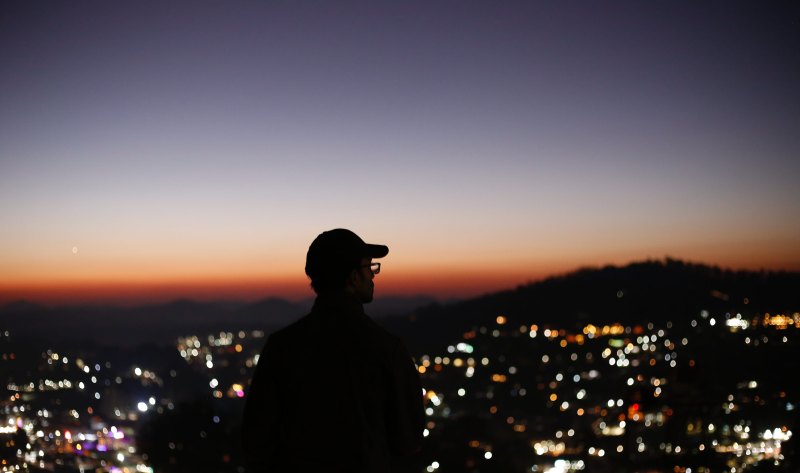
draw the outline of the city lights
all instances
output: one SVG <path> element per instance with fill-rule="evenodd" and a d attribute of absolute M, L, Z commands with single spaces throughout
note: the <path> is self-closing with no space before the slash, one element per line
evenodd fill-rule
<path fill-rule="evenodd" d="M 491 436 L 464 441 L 474 456 L 463 458 L 437 449 L 458 420 L 476 418 L 515 443 L 514 454 L 529 462 L 531 471 L 569 473 L 592 470 L 593 465 L 645 464 L 655 458 L 670 462 L 682 473 L 703 471 L 703 465 L 691 460 L 701 453 L 744 473 L 757 462 L 784 465 L 785 443 L 791 440 L 795 424 L 791 417 L 799 401 L 787 388 L 777 389 L 754 372 L 739 371 L 733 360 L 723 392 L 710 399 L 714 422 L 693 411 L 688 415 L 675 396 L 691 393 L 683 376 L 692 376 L 697 364 L 707 363 L 697 351 L 718 346 L 723 335 L 731 346 L 758 350 L 785 338 L 789 344 L 798 342 L 794 316 L 727 314 L 708 310 L 699 317 L 704 323 L 642 324 L 584 324 L 574 330 L 542 324 L 521 324 L 509 331 L 507 318 L 457 332 L 463 337 L 414 358 L 421 381 L 426 423 L 422 436 L 432 454 L 426 461 L 425 472 L 441 471 L 446 464 L 455 471 L 480 465 L 505 465 L 511 450 Z M 26 442 L 13 464 L 14 471 L 23 471 L 21 464 L 52 464 L 59 455 L 79 456 L 87 472 L 106 466 L 107 471 L 151 473 L 155 471 L 135 445 L 139 427 L 181 407 L 173 393 L 190 378 L 210 403 L 230 403 L 240 410 L 266 334 L 232 330 L 206 335 L 189 335 L 176 340 L 173 353 L 182 366 L 158 367 L 138 359 L 117 366 L 86 353 L 42 349 L 41 365 L 45 367 L 29 379 L 6 380 L 9 396 L 0 415 L 0 440 L 24 434 Z M 223 411 L 204 414 L 207 425 L 221 427 L 234 416 Z M 788 417 L 758 416 L 769 401 L 772 412 L 782 412 Z M 47 395 L 62 399 L 61 404 L 41 404 L 36 397 Z M 207 426 L 195 433 L 199 439 L 209 435 Z M 174 441 L 168 451 L 179 451 Z"/>

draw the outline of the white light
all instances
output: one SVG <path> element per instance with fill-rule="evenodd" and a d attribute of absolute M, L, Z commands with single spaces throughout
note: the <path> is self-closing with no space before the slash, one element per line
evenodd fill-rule
<path fill-rule="evenodd" d="M 458 395 L 462 397 L 466 394 L 466 392 L 464 388 L 459 388 L 458 391 Z"/>
<path fill-rule="evenodd" d="M 124 460 L 124 455 L 122 453 L 118 453 L 117 455 L 117 459 L 119 462 L 123 462 Z"/>
<path fill-rule="evenodd" d="M 489 451 L 488 451 L 484 454 L 484 458 L 488 460 L 492 458 L 492 453 Z"/>
<path fill-rule="evenodd" d="M 216 388 L 218 385 L 219 384 L 217 379 L 215 378 L 213 378 L 210 382 L 209 384 L 212 389 Z"/>
<path fill-rule="evenodd" d="M 138 410 L 142 412 L 146 412 L 148 408 L 148 406 L 147 404 L 143 402 L 139 402 L 137 405 Z"/>
<path fill-rule="evenodd" d="M 470 344 L 464 343 L 463 342 L 457 344 L 456 348 L 459 352 L 466 353 L 472 353 L 474 349 Z"/>
<path fill-rule="evenodd" d="M 134 373 L 137 377 L 142 375 L 142 371 L 141 368 L 137 367 L 134 369 Z"/>
<path fill-rule="evenodd" d="M 148 401 L 150 405 L 155 405 L 156 401 L 154 397 L 150 397 Z"/>
<path fill-rule="evenodd" d="M 423 437 L 428 437 L 430 433 L 430 432 L 427 428 L 425 429 L 424 429 L 423 433 Z"/>

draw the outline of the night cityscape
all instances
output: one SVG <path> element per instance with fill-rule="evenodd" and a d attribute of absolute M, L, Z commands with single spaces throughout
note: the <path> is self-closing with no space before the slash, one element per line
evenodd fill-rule
<path fill-rule="evenodd" d="M 464 326 L 460 334 L 431 345 L 434 349 L 412 352 L 422 381 L 427 422 L 419 472 L 697 472 L 795 471 L 797 467 L 798 345 L 800 341 L 800 312 L 757 312 L 702 309 L 693 314 L 676 314 L 673 320 L 655 322 L 642 315 L 640 323 L 522 323 L 518 315 L 485 314 L 485 323 Z M 122 350 L 103 345 L 60 347 L 17 339 L 12 331 L 3 329 L 0 347 L 4 392 L 0 413 L 0 471 L 131 472 L 207 471 L 243 472 L 239 432 L 243 402 L 267 331 L 232 329 L 226 332 L 185 334 L 169 346 L 147 345 Z M 724 305 L 729 302 L 727 293 L 715 290 L 708 296 Z M 621 289 L 611 296 L 622 301 L 628 294 Z"/>
<path fill-rule="evenodd" d="M 800 473 L 800 193 L 800 1 L 702 0 L 315 1 L 247 0 L 2 0 L 0 9 L 0 473 L 248 473 L 247 468 L 335 469 L 340 472 L 399 469 L 423 473 Z M 323 233 L 349 242 L 311 251 Z M 270 336 L 312 311 L 311 317 L 272 338 L 263 360 L 258 360 Z M 343 312 L 354 325 L 332 323 Z"/>

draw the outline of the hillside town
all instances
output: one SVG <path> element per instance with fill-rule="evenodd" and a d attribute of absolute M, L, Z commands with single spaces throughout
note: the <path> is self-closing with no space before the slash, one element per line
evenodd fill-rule
<path fill-rule="evenodd" d="M 794 456 L 798 393 L 780 363 L 770 366 L 760 365 L 796 352 L 800 337 L 800 313 L 743 315 L 702 311 L 685 322 L 598 325 L 586 324 L 578 329 L 532 324 L 514 324 L 498 313 L 485 325 L 467 327 L 460 337 L 445 342 L 437 352 L 413 354 L 422 380 L 426 419 L 422 472 L 483 472 L 506 471 L 560 473 L 586 471 L 737 473 L 768 465 L 775 471 L 786 471 L 787 447 Z M 111 359 L 103 349 L 66 349 L 18 342 L 8 330 L 0 333 L 0 354 L 5 394 L 0 404 L 0 472 L 41 471 L 140 473 L 183 470 L 191 451 L 215 471 L 243 472 L 237 431 L 249 381 L 267 334 L 258 330 L 185 335 L 176 341 L 168 360 L 143 350 L 143 359 Z"/>

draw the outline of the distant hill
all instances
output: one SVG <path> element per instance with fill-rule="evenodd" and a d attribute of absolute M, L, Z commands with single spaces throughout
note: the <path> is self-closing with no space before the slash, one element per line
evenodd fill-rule
<path fill-rule="evenodd" d="M 404 338 L 411 349 L 438 347 L 475 326 L 492 324 L 498 315 L 506 316 L 509 324 L 552 324 L 566 328 L 588 323 L 620 322 L 630 324 L 652 321 L 658 323 L 696 317 L 702 309 L 714 313 L 739 312 L 748 317 L 758 313 L 794 312 L 800 309 L 800 272 L 768 272 L 734 271 L 667 258 L 633 263 L 619 267 L 586 268 L 513 289 L 458 302 L 439 304 L 431 297 L 383 297 L 366 307 L 367 312 L 390 330 Z M 22 301 L 0 307 L 0 330 L 11 330 L 15 336 L 71 341 L 86 340 L 99 343 L 131 346 L 143 343 L 169 343 L 182 334 L 205 334 L 222 331 L 262 329 L 268 332 L 285 325 L 307 313 L 312 304 L 312 299 L 293 303 L 276 297 L 249 304 L 234 302 L 201 302 L 180 300 L 165 304 L 130 308 L 98 307 L 81 308 L 75 307 L 50 308 Z"/>
<path fill-rule="evenodd" d="M 86 341 L 94 343 L 130 346 L 145 343 L 163 344 L 172 342 L 181 335 L 214 333 L 222 331 L 259 329 L 269 331 L 285 326 L 308 312 L 313 304 L 312 298 L 297 303 L 278 298 L 269 298 L 249 304 L 229 301 L 215 302 L 200 302 L 189 300 L 178 300 L 163 304 L 128 308 L 112 307 L 48 307 L 24 301 L 17 301 L 0 308 L 0 330 L 9 330 L 17 337 L 29 338 L 33 337 L 56 341 Z M 389 297 L 379 298 L 368 307 L 368 313 L 377 318 L 410 313 L 419 306 L 431 304 L 435 299 L 426 296 L 406 297 Z"/>
<path fill-rule="evenodd" d="M 10 330 L 15 337 L 28 338 L 32 337 L 55 341 L 87 341 L 95 343 L 131 346 L 144 343 L 169 344 L 181 335 L 202 334 L 233 330 L 269 329 L 287 324 L 302 315 L 311 303 L 294 303 L 280 299 L 268 299 L 252 304 L 245 304 L 237 302 L 199 302 L 188 300 L 180 300 L 163 304 L 128 308 L 112 307 L 47 307 L 24 303 L 12 303 L 0 309 L 0 330 Z"/>
<path fill-rule="evenodd" d="M 492 324 L 499 315 L 506 317 L 509 325 L 552 324 L 559 327 L 570 328 L 589 323 L 598 324 L 616 322 L 631 324 L 651 321 L 656 323 L 677 322 L 698 316 L 701 310 L 707 310 L 713 314 L 738 313 L 748 317 L 761 313 L 792 312 L 800 310 L 800 272 L 772 272 L 734 271 L 667 258 L 633 263 L 620 267 L 587 268 L 513 289 L 447 305 L 432 305 L 419 309 L 409 316 L 385 321 L 389 328 L 403 337 L 411 347 L 428 348 L 452 339 L 475 326 Z"/>

